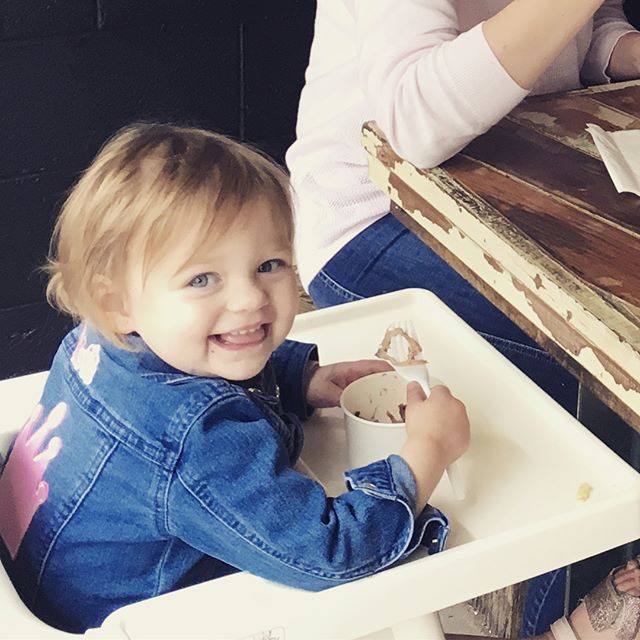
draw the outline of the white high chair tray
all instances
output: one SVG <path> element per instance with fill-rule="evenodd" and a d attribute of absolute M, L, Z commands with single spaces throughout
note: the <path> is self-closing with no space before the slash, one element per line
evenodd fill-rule
<path fill-rule="evenodd" d="M 317 593 L 299 591 L 240 573 L 126 607 L 109 616 L 101 630 L 87 632 L 102 637 L 125 637 L 131 640 L 189 638 L 318 640 L 356 638 L 418 616 L 438 610 L 581 559 L 640 537 L 640 475 L 623 462 L 428 291 L 407 290 L 298 316 L 290 337 L 318 344 L 322 363 L 373 356 L 389 324 L 411 318 L 417 329 L 432 375 L 444 381 L 467 406 L 472 429 L 471 446 L 459 463 L 466 482 L 467 498 L 459 502 L 454 499 L 445 476 L 429 502 L 443 510 L 453 525 L 447 550 L 431 557 L 418 553 L 401 565 L 362 580 Z M 307 425 L 303 459 L 333 496 L 344 491 L 342 472 L 347 468 L 343 419 L 339 409 L 319 411 Z M 593 488 L 587 501 L 578 500 L 578 488 L 585 483 Z M 6 398 L 0 382 L 0 406 L 15 402 L 15 395 Z"/>

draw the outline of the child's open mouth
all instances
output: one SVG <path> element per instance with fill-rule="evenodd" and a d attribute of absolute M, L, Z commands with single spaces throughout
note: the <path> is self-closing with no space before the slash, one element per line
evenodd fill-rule
<path fill-rule="evenodd" d="M 265 340 L 268 334 L 269 324 L 257 324 L 230 332 L 212 335 L 208 338 L 217 345 L 227 349 L 236 350 L 247 348 L 260 344 Z"/>

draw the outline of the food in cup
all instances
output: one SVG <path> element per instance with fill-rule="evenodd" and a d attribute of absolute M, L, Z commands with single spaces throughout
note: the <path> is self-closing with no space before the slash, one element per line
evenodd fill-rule
<path fill-rule="evenodd" d="M 399 403 L 397 409 L 397 414 L 392 413 L 389 409 L 384 409 L 383 417 L 387 419 L 382 419 L 377 415 L 379 410 L 379 406 L 374 406 L 373 410 L 369 416 L 367 411 L 364 412 L 357 410 L 353 412 L 356 417 L 378 423 L 387 424 L 400 424 L 405 422 L 406 403 Z"/>
<path fill-rule="evenodd" d="M 402 366 L 414 364 L 428 364 L 427 359 L 416 357 L 422 352 L 422 348 L 419 342 L 411 336 L 403 329 L 399 327 L 389 327 L 386 331 L 382 341 L 374 356 L 387 361 L 396 366 Z M 407 357 L 403 360 L 399 360 L 395 358 L 390 354 L 390 350 L 392 339 L 397 336 L 405 339 L 408 349 Z"/>
<path fill-rule="evenodd" d="M 406 439 L 406 432 L 403 418 L 406 399 L 406 381 L 398 376 L 394 371 L 376 373 L 357 379 L 345 388 L 341 398 L 341 406 L 344 413 L 349 463 L 351 468 L 362 466 L 376 460 L 383 459 L 392 453 L 398 453 Z"/>

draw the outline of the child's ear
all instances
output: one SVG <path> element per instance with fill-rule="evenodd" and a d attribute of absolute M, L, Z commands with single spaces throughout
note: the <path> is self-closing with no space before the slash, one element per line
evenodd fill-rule
<path fill-rule="evenodd" d="M 102 311 L 108 318 L 118 333 L 125 335 L 134 332 L 133 322 L 130 314 L 127 296 L 122 287 L 117 287 L 112 279 L 105 276 L 100 275 L 95 277 L 94 284 L 94 294 L 99 305 Z"/>

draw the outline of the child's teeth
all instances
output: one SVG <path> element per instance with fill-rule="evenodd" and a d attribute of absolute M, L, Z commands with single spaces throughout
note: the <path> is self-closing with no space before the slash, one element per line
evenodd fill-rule
<path fill-rule="evenodd" d="M 219 334 L 219 339 L 230 343 L 243 344 L 258 341 L 265 335 L 265 329 L 264 325 L 258 325 L 258 326 L 251 328 L 232 331 L 221 334 Z"/>
<path fill-rule="evenodd" d="M 257 332 L 259 329 L 259 327 L 251 329 L 246 329 L 230 332 L 230 335 L 244 335 Z"/>

